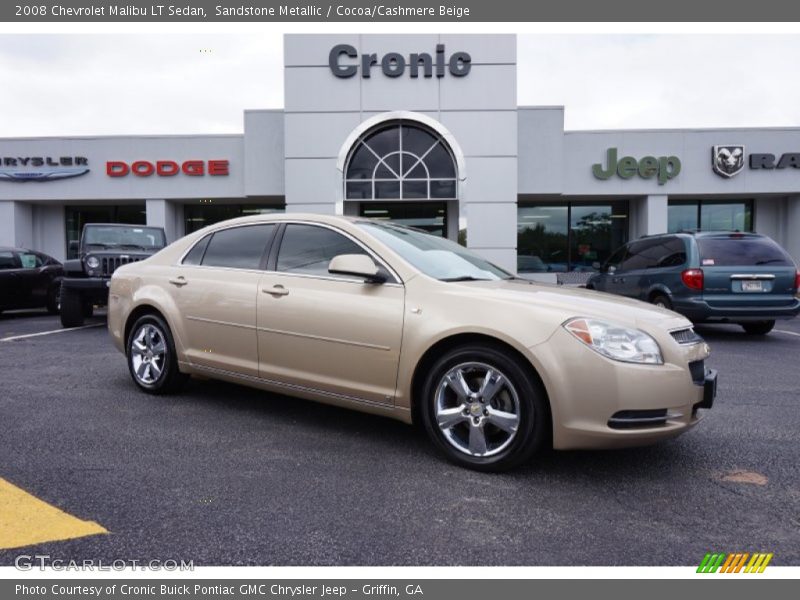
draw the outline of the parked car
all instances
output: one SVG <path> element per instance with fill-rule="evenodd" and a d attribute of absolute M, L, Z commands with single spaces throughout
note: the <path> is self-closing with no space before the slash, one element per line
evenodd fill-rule
<path fill-rule="evenodd" d="M 626 244 L 615 252 L 587 283 L 588 288 L 639 299 L 681 313 L 695 322 L 721 322 L 738 323 L 750 334 L 767 334 L 773 329 L 776 320 L 794 318 L 800 311 L 798 289 L 800 285 L 800 272 L 788 253 L 767 236 L 753 233 L 729 232 L 688 232 L 650 236 Z"/>
<path fill-rule="evenodd" d="M 0 247 L 0 312 L 12 309 L 45 308 L 52 314 L 58 313 L 59 293 L 63 271 L 62 264 L 54 258 L 36 251 L 18 248 Z"/>
<path fill-rule="evenodd" d="M 704 366 L 710 350 L 683 316 L 638 302 L 519 279 L 452 241 L 387 222 L 317 215 L 258 215 L 219 223 L 184 237 L 150 258 L 118 268 L 111 279 L 107 328 L 115 345 L 125 356 L 133 382 L 142 390 L 156 395 L 175 391 L 189 374 L 196 374 L 423 424 L 435 445 L 453 462 L 480 470 L 504 470 L 527 460 L 546 443 L 558 448 L 597 448 L 646 444 L 678 435 L 698 422 L 700 409 L 712 407 L 717 374 Z"/>
<path fill-rule="evenodd" d="M 77 327 L 84 323 L 85 318 L 92 316 L 95 305 L 107 305 L 109 281 L 112 275 L 119 266 L 145 259 L 164 247 L 166 243 L 165 231 L 159 227 L 122 224 L 85 224 L 77 249 L 79 258 L 65 261 L 64 266 L 65 275 L 61 285 L 61 322 L 64 327 Z"/>

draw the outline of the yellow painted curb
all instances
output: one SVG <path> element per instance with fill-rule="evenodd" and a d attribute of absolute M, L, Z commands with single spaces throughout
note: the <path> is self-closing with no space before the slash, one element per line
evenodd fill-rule
<path fill-rule="evenodd" d="M 0 478 L 0 549 L 16 548 L 45 542 L 65 540 L 92 535 L 109 533 L 100 525 L 92 521 L 85 521 L 64 512 Z"/>

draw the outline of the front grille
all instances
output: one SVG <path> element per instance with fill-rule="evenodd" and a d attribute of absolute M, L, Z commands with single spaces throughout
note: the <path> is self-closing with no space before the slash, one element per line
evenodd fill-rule
<path fill-rule="evenodd" d="M 114 257 L 105 257 L 101 259 L 102 276 L 111 276 L 117 268 L 123 265 L 142 260 L 140 257 L 121 257 L 118 256 Z"/>
<path fill-rule="evenodd" d="M 691 375 L 692 381 L 697 385 L 704 385 L 705 379 L 706 370 L 705 369 L 704 360 L 696 360 L 688 363 Z"/>
<path fill-rule="evenodd" d="M 683 329 L 671 331 L 670 334 L 677 343 L 687 345 L 702 342 L 703 338 L 699 335 L 691 327 Z"/>

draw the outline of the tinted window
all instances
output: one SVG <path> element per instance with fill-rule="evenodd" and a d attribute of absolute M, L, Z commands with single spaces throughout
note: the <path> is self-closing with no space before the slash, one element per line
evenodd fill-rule
<path fill-rule="evenodd" d="M 332 258 L 341 254 L 367 254 L 361 247 L 343 235 L 326 228 L 308 225 L 290 224 L 286 226 L 282 240 L 277 262 L 277 271 L 329 276 L 328 267 Z"/>
<path fill-rule="evenodd" d="M 268 242 L 275 228 L 275 224 L 266 224 L 231 228 L 215 232 L 208 243 L 201 265 L 235 268 L 252 269 L 259 269 Z"/>
<path fill-rule="evenodd" d="M 606 271 L 609 266 L 613 266 L 617 269 L 619 269 L 620 265 L 627 253 L 628 246 L 623 246 L 613 253 L 611 257 L 607 261 L 605 265 Z"/>
<path fill-rule="evenodd" d="M 43 264 L 41 257 L 34 253 L 19 253 L 19 257 L 21 264 L 22 268 L 31 269 L 37 268 L 42 266 Z"/>
<path fill-rule="evenodd" d="M 783 249 L 770 239 L 766 238 L 737 236 L 733 235 L 728 237 L 702 237 L 697 239 L 701 262 L 701 266 L 756 266 L 760 265 L 783 266 L 793 266 L 792 260 Z"/>
<path fill-rule="evenodd" d="M 9 251 L 0 251 L 0 269 L 12 269 L 19 268 L 17 263 L 13 252 Z"/>
<path fill-rule="evenodd" d="M 200 265 L 205 251 L 212 236 L 208 235 L 199 241 L 185 256 L 181 264 L 192 265 Z"/>
<path fill-rule="evenodd" d="M 624 271 L 639 270 L 654 267 L 657 261 L 653 257 L 653 250 L 654 246 L 658 245 L 658 241 L 648 240 L 631 243 L 629 249 L 629 253 L 625 258 L 619 270 Z"/>
<path fill-rule="evenodd" d="M 661 268 L 666 267 L 680 266 L 684 265 L 687 259 L 685 245 L 682 239 L 678 238 L 668 238 L 660 245 L 656 249 L 660 251 L 657 257 L 657 262 L 656 266 Z"/>

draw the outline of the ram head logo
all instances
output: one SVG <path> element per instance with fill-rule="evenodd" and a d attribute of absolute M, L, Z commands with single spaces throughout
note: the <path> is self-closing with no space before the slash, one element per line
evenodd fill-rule
<path fill-rule="evenodd" d="M 714 172 L 723 177 L 730 178 L 737 174 L 744 168 L 745 148 L 743 145 L 718 145 L 713 147 L 712 152 L 712 164 Z"/>

